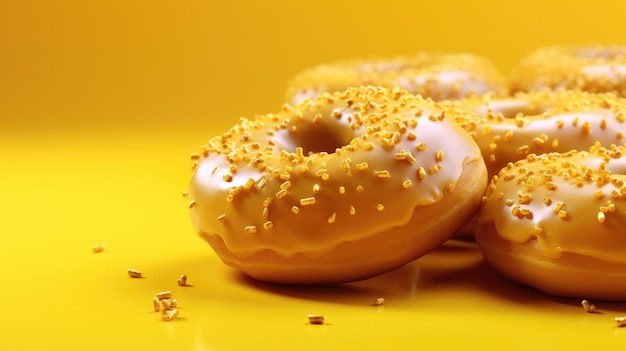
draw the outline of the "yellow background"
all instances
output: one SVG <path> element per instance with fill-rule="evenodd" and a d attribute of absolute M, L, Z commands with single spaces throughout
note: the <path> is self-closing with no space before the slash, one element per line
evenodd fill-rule
<path fill-rule="evenodd" d="M 264 349 L 466 349 L 551 349 L 565 347 L 623 347 L 626 343 L 626 329 L 615 328 L 613 317 L 626 314 L 625 304 L 596 302 L 601 313 L 585 314 L 577 301 L 546 296 L 506 281 L 488 268 L 470 243 L 452 243 L 401 269 L 367 281 L 334 288 L 290 288 L 261 284 L 244 278 L 222 264 L 192 231 L 182 193 L 189 179 L 188 156 L 204 141 L 235 123 L 239 117 L 278 111 L 288 79 L 303 68 L 337 59 L 377 55 L 409 55 L 417 51 L 470 52 L 490 57 L 506 75 L 522 55 L 535 48 L 559 44 L 624 43 L 626 6 L 617 1 L 339 1 L 162 1 L 152 0 L 68 1 L 2 1 L 0 8 L 0 350 L 87 349 L 196 349 L 201 350 Z M 168 324 L 150 309 L 153 294 L 169 288 L 180 301 L 180 318 Z M 328 324 L 319 327 L 306 324 L 307 313 L 326 313 Z M 144 279 L 130 279 L 125 272 L 130 267 L 144 271 Z M 176 280 L 180 274 L 188 274 L 191 287 L 177 287 Z M 90 247 L 100 242 L 108 246 L 103 253 L 93 254 Z M 388 299 L 384 307 L 370 306 L 377 296 Z"/>

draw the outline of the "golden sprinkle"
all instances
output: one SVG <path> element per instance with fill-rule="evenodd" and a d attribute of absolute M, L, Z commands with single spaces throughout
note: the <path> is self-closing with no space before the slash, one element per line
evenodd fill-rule
<path fill-rule="evenodd" d="M 528 193 L 522 193 L 521 191 L 519 192 L 518 193 L 519 203 L 522 204 L 530 204 L 532 201 L 532 195 Z"/>
<path fill-rule="evenodd" d="M 402 184 L 403 188 L 407 189 L 411 187 L 412 185 L 412 181 L 410 180 L 405 180 Z"/>
<path fill-rule="evenodd" d="M 183 274 L 178 278 L 177 282 L 179 286 L 186 286 L 187 280 L 187 276 L 184 274 Z"/>
<path fill-rule="evenodd" d="M 377 171 L 373 174 L 378 178 L 390 178 L 390 174 L 388 170 L 383 170 L 381 171 Z"/>
<path fill-rule="evenodd" d="M 324 324 L 326 318 L 324 315 L 318 314 L 308 314 L 308 320 L 310 324 Z"/>
<path fill-rule="evenodd" d="M 161 304 L 159 299 L 156 297 L 154 297 L 153 300 L 153 308 L 155 312 L 159 312 L 161 308 Z"/>
<path fill-rule="evenodd" d="M 106 247 L 106 245 L 104 244 L 97 244 L 92 247 L 92 250 L 94 253 L 98 253 L 103 252 Z"/>
<path fill-rule="evenodd" d="M 245 186 L 244 186 L 246 190 L 249 190 L 253 188 L 255 184 L 255 180 L 253 178 L 249 178 L 246 182 Z"/>
<path fill-rule="evenodd" d="M 251 226 L 246 226 L 244 227 L 244 231 L 249 234 L 253 234 L 257 232 L 257 227 L 253 225 Z"/>
<path fill-rule="evenodd" d="M 383 211 L 385 207 L 383 207 L 385 206 L 379 203 L 378 205 L 377 203 L 376 209 L 379 211 Z"/>
<path fill-rule="evenodd" d="M 218 216 L 217 219 L 220 223 L 224 223 L 226 220 L 226 215 L 224 214 L 222 214 Z"/>
<path fill-rule="evenodd" d="M 562 210 L 558 212 L 558 217 L 562 219 L 567 219 L 568 217 L 568 213 L 564 210 Z"/>
<path fill-rule="evenodd" d="M 345 194 L 346 191 L 344 186 L 340 186 L 339 189 L 339 193 L 341 194 Z"/>
<path fill-rule="evenodd" d="M 191 200 L 188 204 L 188 208 L 190 209 L 196 206 L 196 204 L 195 200 Z"/>
<path fill-rule="evenodd" d="M 530 147 L 528 145 L 524 145 L 517 148 L 516 152 L 521 155 L 525 155 L 529 153 L 530 151 Z"/>
<path fill-rule="evenodd" d="M 335 222 L 337 213 L 335 212 L 332 213 L 332 214 L 327 220 L 328 223 L 331 224 Z"/>
<path fill-rule="evenodd" d="M 275 194 L 275 196 L 277 199 L 281 199 L 287 196 L 288 195 L 288 191 L 284 189 L 280 190 Z"/>
<path fill-rule="evenodd" d="M 365 170 L 369 167 L 367 162 L 364 162 L 356 164 L 357 169 L 363 171 L 361 170 Z"/>
<path fill-rule="evenodd" d="M 615 319 L 614 319 L 616 323 L 617 327 L 626 327 L 626 316 L 618 316 L 620 317 L 615 317 Z"/>
<path fill-rule="evenodd" d="M 269 229 L 273 228 L 273 222 L 271 221 L 266 221 L 263 225 L 263 226 L 265 230 L 269 230 Z"/>
<path fill-rule="evenodd" d="M 441 170 L 442 166 L 440 165 L 436 165 L 434 166 L 429 168 L 428 173 L 431 174 L 431 175 L 436 173 Z"/>
<path fill-rule="evenodd" d="M 300 205 L 303 206 L 312 205 L 316 203 L 316 201 L 315 197 L 306 197 L 308 198 L 304 198 L 300 199 Z"/>
<path fill-rule="evenodd" d="M 164 291 L 162 292 L 157 292 L 156 297 L 160 300 L 166 299 L 170 299 L 172 296 L 172 292 L 170 291 Z"/>
<path fill-rule="evenodd" d="M 127 271 L 128 275 L 132 278 L 142 278 L 142 272 L 138 270 L 132 269 L 129 268 Z"/>
<path fill-rule="evenodd" d="M 312 190 L 313 194 L 315 194 L 319 193 L 320 189 L 320 186 L 318 184 L 314 184 Z"/>
<path fill-rule="evenodd" d="M 440 162 L 444 160 L 444 152 L 440 150 L 436 152 L 435 156 L 435 160 L 438 162 Z"/>
<path fill-rule="evenodd" d="M 329 173 L 324 173 L 321 178 L 323 179 L 321 180 L 328 180 L 330 177 Z"/>
<path fill-rule="evenodd" d="M 512 130 L 510 130 L 506 132 L 504 136 L 504 140 L 506 141 L 510 141 L 513 137 L 514 133 Z"/>
<path fill-rule="evenodd" d="M 379 298 L 377 298 L 374 302 L 374 306 L 381 306 L 385 303 L 385 299 L 381 297 Z"/>
<path fill-rule="evenodd" d="M 161 315 L 163 320 L 166 321 L 171 321 L 175 319 L 179 314 L 178 310 L 176 309 L 170 309 L 172 310 L 167 310 Z"/>
<path fill-rule="evenodd" d="M 594 313 L 596 309 L 596 306 L 592 304 L 590 304 L 588 300 L 583 300 L 582 299 L 581 304 L 584 310 L 588 313 Z"/>
<path fill-rule="evenodd" d="M 256 188 L 260 190 L 261 189 L 265 186 L 267 182 L 267 178 L 263 177 L 260 177 L 256 182 Z"/>
<path fill-rule="evenodd" d="M 410 141 L 412 141 L 416 140 L 416 134 L 413 132 L 409 132 L 407 135 L 407 139 Z"/>
<path fill-rule="evenodd" d="M 562 209 L 563 211 L 564 206 L 565 206 L 563 202 L 557 202 L 555 205 L 554 209 L 554 213 L 559 213 Z"/>
<path fill-rule="evenodd" d="M 232 182 L 233 178 L 234 177 L 230 174 L 226 174 L 223 176 L 223 180 L 227 182 Z"/>
<path fill-rule="evenodd" d="M 599 190 L 593 193 L 593 195 L 594 199 L 598 199 L 596 200 L 603 199 L 605 197 L 605 193 L 601 190 Z"/>
<path fill-rule="evenodd" d="M 606 219 L 606 216 L 604 212 L 598 212 L 597 217 L 598 222 L 601 224 L 605 223 Z"/>
<path fill-rule="evenodd" d="M 374 144 L 372 142 L 368 142 L 364 144 L 364 149 L 367 151 L 372 150 L 374 148 Z"/>
<path fill-rule="evenodd" d="M 351 215 L 355 215 L 356 214 L 356 210 L 354 206 L 351 205 L 349 210 L 349 214 Z"/>
<path fill-rule="evenodd" d="M 427 173 L 425 169 L 423 167 L 419 167 L 417 170 L 417 175 L 418 179 L 422 180 L 426 178 L 427 177 Z"/>
<path fill-rule="evenodd" d="M 513 206 L 515 203 L 515 201 L 511 199 L 506 199 L 505 201 L 505 205 L 509 207 Z"/>
<path fill-rule="evenodd" d="M 421 143 L 417 145 L 416 148 L 417 151 L 422 151 L 426 150 L 427 146 L 427 144 L 425 143 Z"/>
<path fill-rule="evenodd" d="M 546 182 L 545 185 L 547 189 L 553 191 L 557 190 L 558 187 L 556 183 L 552 182 Z"/>
<path fill-rule="evenodd" d="M 583 134 L 589 134 L 591 131 L 591 124 L 587 121 L 583 123 L 582 128 Z"/>
<path fill-rule="evenodd" d="M 186 191 L 182 193 L 182 196 L 186 198 L 187 196 L 188 198 L 188 194 L 189 195 L 187 191 Z"/>
<path fill-rule="evenodd" d="M 364 191 L 364 187 L 361 185 L 357 185 L 356 187 L 356 191 L 358 192 L 362 192 Z"/>
<path fill-rule="evenodd" d="M 294 214 L 298 214 L 300 210 L 299 207 L 295 206 L 292 206 L 291 210 Z"/>
<path fill-rule="evenodd" d="M 269 209 L 268 207 L 264 207 L 262 212 L 262 216 L 265 220 L 266 219 L 269 217 Z"/>

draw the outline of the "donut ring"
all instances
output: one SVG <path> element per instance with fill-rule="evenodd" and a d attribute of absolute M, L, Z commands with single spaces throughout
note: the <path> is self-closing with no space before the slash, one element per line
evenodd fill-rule
<path fill-rule="evenodd" d="M 517 67 L 513 69 L 511 80 L 511 91 L 556 90 L 569 89 L 587 91 L 597 93 L 612 92 L 620 96 L 626 97 L 626 46 L 600 46 L 578 47 L 557 47 L 543 48 L 531 53 L 522 59 Z"/>
<path fill-rule="evenodd" d="M 369 85 L 390 88 L 399 87 L 412 93 L 431 98 L 436 101 L 447 99 L 455 99 L 473 95 L 480 95 L 490 92 L 502 93 L 507 91 L 506 81 L 489 59 L 468 54 L 449 54 L 419 53 L 410 57 L 373 57 L 366 60 L 356 59 L 339 61 L 310 68 L 305 70 L 294 76 L 288 84 L 286 95 L 288 101 L 295 105 L 307 99 L 312 99 L 324 92 L 344 91 L 347 87 Z"/>
<path fill-rule="evenodd" d="M 610 300 L 626 300 L 626 233 L 623 229 L 626 224 L 626 148 L 613 146 L 609 150 L 596 145 L 587 152 L 550 153 L 538 156 L 532 155 L 503 169 L 492 179 L 477 218 L 476 241 L 487 262 L 509 278 L 547 293 L 561 296 Z"/>
<path fill-rule="evenodd" d="M 443 111 L 433 103 L 397 89 L 364 87 L 349 89 L 343 93 L 326 94 L 295 107 L 286 105 L 281 113 L 258 116 L 253 120 L 243 119 L 227 132 L 210 140 L 198 154 L 192 154 L 195 170 L 189 189 L 191 219 L 196 231 L 214 250 L 223 262 L 258 280 L 294 284 L 339 283 L 367 278 L 406 264 L 453 236 L 456 230 L 475 214 L 487 185 L 486 169 L 478 148 L 469 135 L 451 120 L 444 117 Z"/>
<path fill-rule="evenodd" d="M 442 103 L 448 107 L 447 114 L 452 117 L 466 130 L 471 134 L 479 146 L 487 164 L 490 178 L 509 163 L 521 159 L 530 154 L 540 154 L 554 152 L 566 152 L 572 150 L 586 150 L 598 141 L 605 147 L 615 144 L 624 143 L 626 132 L 626 105 L 623 100 L 612 94 L 594 94 L 585 92 L 565 91 L 554 92 L 544 91 L 529 93 L 519 93 L 512 97 L 501 97 L 486 96 Z"/>

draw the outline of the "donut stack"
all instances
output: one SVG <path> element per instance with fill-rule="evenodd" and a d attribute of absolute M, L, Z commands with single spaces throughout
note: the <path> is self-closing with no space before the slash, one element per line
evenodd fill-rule
<path fill-rule="evenodd" d="M 542 48 L 522 59 L 507 80 L 487 58 L 466 54 L 419 53 L 414 56 L 341 61 L 306 69 L 289 81 L 285 105 L 280 112 L 243 119 L 227 132 L 213 138 L 191 157 L 194 173 L 188 194 L 191 217 L 197 233 L 213 248 L 223 262 L 258 280 L 291 284 L 340 283 L 365 279 L 409 263 L 462 231 L 471 232 L 487 262 L 507 277 L 553 295 L 626 301 L 626 234 L 620 231 L 626 224 L 626 148 L 626 99 L 626 47 L 612 46 Z"/>

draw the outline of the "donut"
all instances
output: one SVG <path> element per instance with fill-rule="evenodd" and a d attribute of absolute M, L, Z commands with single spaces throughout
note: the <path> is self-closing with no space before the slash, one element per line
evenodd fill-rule
<path fill-rule="evenodd" d="M 598 46 L 564 46 L 541 48 L 523 57 L 517 66 L 512 69 L 511 84 L 511 92 L 541 90 L 560 90 L 564 89 L 588 91 L 597 93 L 610 92 L 626 97 L 626 46 L 612 45 L 600 45 Z"/>
<path fill-rule="evenodd" d="M 507 92 L 507 82 L 491 61 L 486 58 L 469 54 L 450 54 L 421 52 L 411 56 L 383 57 L 371 57 L 367 59 L 349 59 L 316 66 L 302 71 L 294 76 L 288 83 L 286 95 L 287 100 L 296 105 L 306 99 L 311 99 L 324 92 L 342 91 L 351 86 L 369 85 L 390 88 L 399 87 L 412 93 L 438 100 L 461 98 L 472 95 L 481 95 L 488 92 Z"/>
<path fill-rule="evenodd" d="M 497 270 L 511 279 L 549 294 L 570 297 L 609 300 L 626 300 L 626 233 L 623 229 L 626 225 L 626 150 L 623 146 L 605 148 L 597 144 L 587 151 L 576 151 L 538 155 L 529 155 L 524 159 L 508 165 L 492 178 L 477 217 L 476 240 L 481 251 L 487 262 Z"/>
<path fill-rule="evenodd" d="M 469 132 L 478 144 L 487 165 L 490 177 L 498 173 L 498 171 L 509 163 L 521 159 L 530 154 L 540 154 L 554 152 L 566 152 L 572 150 L 586 150 L 598 141 L 605 147 L 625 142 L 626 124 L 626 106 L 625 101 L 611 93 L 599 94 L 577 91 L 542 91 L 527 93 L 518 93 L 513 96 L 484 96 L 440 103 L 446 107 L 448 116 L 456 120 L 465 130 Z"/>
<path fill-rule="evenodd" d="M 457 229 L 474 216 L 488 183 L 485 164 L 473 139 L 434 103 L 401 90 L 376 87 L 359 87 L 332 94 L 327 93 L 294 107 L 286 104 L 280 113 L 256 116 L 252 119 L 243 119 L 228 131 L 211 139 L 192 156 L 194 172 L 188 191 L 190 214 L 195 231 L 210 245 L 223 262 L 260 281 L 290 284 L 309 284 L 340 283 L 364 279 L 399 267 L 419 257 L 454 235 Z"/>

